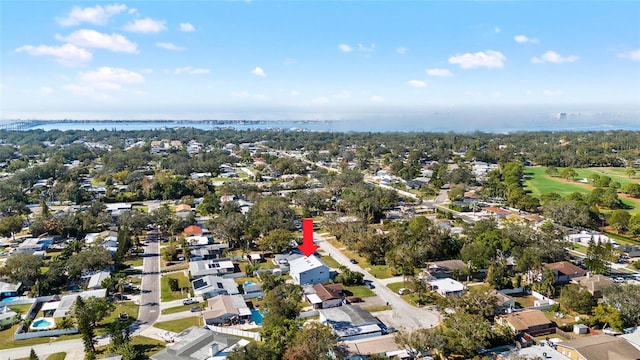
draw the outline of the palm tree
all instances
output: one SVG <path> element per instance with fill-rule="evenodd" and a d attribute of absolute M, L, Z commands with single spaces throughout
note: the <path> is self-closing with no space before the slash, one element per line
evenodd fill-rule
<path fill-rule="evenodd" d="M 128 278 L 126 277 L 120 277 L 116 279 L 115 284 L 115 289 L 117 289 L 119 291 L 120 295 L 120 301 L 122 301 L 123 297 L 124 288 L 128 281 Z"/>

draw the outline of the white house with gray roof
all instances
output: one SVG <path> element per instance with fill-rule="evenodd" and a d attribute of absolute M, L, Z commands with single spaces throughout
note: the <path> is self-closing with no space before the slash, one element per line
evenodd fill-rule
<path fill-rule="evenodd" d="M 289 262 L 289 272 L 295 284 L 301 285 L 323 283 L 329 281 L 330 275 L 329 267 L 314 255 L 307 257 L 300 257 Z"/>

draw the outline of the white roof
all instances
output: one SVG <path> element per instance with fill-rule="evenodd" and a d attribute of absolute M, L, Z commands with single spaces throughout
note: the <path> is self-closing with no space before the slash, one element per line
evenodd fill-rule
<path fill-rule="evenodd" d="M 313 255 L 308 257 L 301 257 L 290 261 L 289 264 L 291 273 L 301 273 L 315 269 L 321 267 L 327 267 L 320 259 Z"/>
<path fill-rule="evenodd" d="M 309 294 L 308 293 L 307 298 L 312 304 L 317 304 L 322 303 L 322 301 L 317 294 Z"/>
<path fill-rule="evenodd" d="M 53 310 L 57 309 L 61 302 L 60 301 L 56 301 L 54 302 L 48 302 L 44 303 L 41 309 L 42 311 Z"/>
<path fill-rule="evenodd" d="M 437 287 L 439 292 L 447 292 L 445 293 L 463 291 L 465 287 L 462 283 L 450 278 L 444 278 L 442 279 L 438 279 L 429 281 L 429 284 L 435 287 Z"/>

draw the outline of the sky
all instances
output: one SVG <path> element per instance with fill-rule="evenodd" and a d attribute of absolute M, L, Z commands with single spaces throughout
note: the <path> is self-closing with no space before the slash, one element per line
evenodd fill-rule
<path fill-rule="evenodd" d="M 381 114 L 410 117 L 436 109 L 543 109 L 547 111 L 640 111 L 640 2 L 591 2 L 335 1 L 137 1 L 119 2 L 23 1 L 1 0 L 0 5 L 0 119 L 308 119 L 339 120 L 360 119 Z"/>

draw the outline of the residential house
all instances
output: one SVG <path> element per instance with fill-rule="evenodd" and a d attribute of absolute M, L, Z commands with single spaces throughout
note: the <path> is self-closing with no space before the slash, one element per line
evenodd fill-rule
<path fill-rule="evenodd" d="M 223 278 L 213 275 L 206 275 L 190 281 L 194 290 L 194 294 L 197 296 L 202 296 L 205 298 L 211 298 L 220 295 L 235 295 L 240 293 L 236 282 L 232 279 Z"/>
<path fill-rule="evenodd" d="M 635 360 L 640 359 L 640 351 L 624 339 L 620 337 L 616 337 L 608 335 L 597 335 L 593 336 L 582 337 L 567 341 L 560 342 L 556 344 L 556 350 L 572 360 Z"/>
<path fill-rule="evenodd" d="M 587 271 L 567 261 L 560 261 L 562 262 L 548 263 L 543 265 L 544 268 L 552 271 L 554 275 L 555 279 L 554 284 L 565 284 L 570 282 L 574 278 L 584 276 L 587 274 Z M 541 275 L 544 276 L 544 274 Z"/>
<path fill-rule="evenodd" d="M 20 293 L 22 285 L 22 282 L 14 283 L 9 283 L 1 281 L 0 282 L 0 301 L 6 298 L 18 297 Z"/>
<path fill-rule="evenodd" d="M 185 227 L 183 231 L 183 233 L 187 236 L 201 236 L 203 233 L 202 229 L 200 226 L 196 225 L 190 225 L 186 227 Z"/>
<path fill-rule="evenodd" d="M 208 303 L 207 307 L 203 312 L 203 317 L 206 324 L 211 325 L 218 325 L 236 322 L 245 319 L 249 319 L 251 315 L 251 311 L 247 306 L 242 295 L 221 295 L 216 297 L 208 299 Z"/>
<path fill-rule="evenodd" d="M 340 306 L 342 305 L 344 301 L 342 284 L 315 284 L 309 288 L 311 293 L 305 294 L 307 301 L 312 304 L 314 309 L 323 309 Z"/>
<path fill-rule="evenodd" d="M 4 329 L 6 327 L 10 327 L 15 323 L 18 318 L 18 314 L 17 313 L 6 306 L 2 306 L 4 307 L 0 307 L 0 329 Z"/>
<path fill-rule="evenodd" d="M 227 259 L 209 259 L 211 260 L 189 261 L 189 271 L 193 279 L 208 275 L 219 275 L 230 274 L 234 272 L 235 267 L 231 260 Z"/>
<path fill-rule="evenodd" d="M 490 293 L 496 297 L 496 302 L 495 307 L 497 315 L 498 314 L 508 313 L 512 311 L 517 307 L 515 299 L 512 298 L 502 292 L 493 289 Z"/>
<path fill-rule="evenodd" d="M 483 211 L 487 213 L 488 215 L 497 219 L 503 219 L 508 215 L 510 214 L 510 211 L 504 209 L 493 207 L 488 207 L 483 209 Z"/>
<path fill-rule="evenodd" d="M 504 326 L 508 326 L 513 330 L 515 334 L 545 329 L 554 327 L 553 323 L 549 320 L 543 312 L 539 310 L 524 310 L 498 316 L 495 319 L 496 323 Z"/>
<path fill-rule="evenodd" d="M 207 329 L 192 326 L 173 337 L 174 342 L 170 344 L 165 348 L 150 357 L 153 360 L 212 360 L 225 359 L 227 353 L 238 347 L 242 347 L 249 343 L 249 341 L 224 334 L 214 332 Z"/>
<path fill-rule="evenodd" d="M 185 218 L 189 215 L 192 214 L 192 209 L 190 205 L 188 204 L 180 204 L 176 206 L 175 210 L 176 216 L 177 216 L 184 219 Z"/>
<path fill-rule="evenodd" d="M 289 262 L 289 272 L 295 284 L 301 285 L 308 284 L 314 284 L 328 282 L 330 275 L 328 266 L 323 263 L 320 259 L 313 255 L 298 258 Z"/>
<path fill-rule="evenodd" d="M 252 282 L 245 282 L 243 285 L 242 289 L 244 293 L 243 297 L 245 300 L 257 298 L 261 298 L 265 295 L 264 294 L 262 290 L 262 286 L 263 285 Z"/>
<path fill-rule="evenodd" d="M 628 257 L 631 258 L 640 257 L 640 245 L 622 245 L 617 249 L 620 251 Z"/>
<path fill-rule="evenodd" d="M 107 289 L 100 289 L 96 290 L 92 290 L 62 296 L 59 301 L 53 302 L 49 302 L 47 310 L 53 311 L 53 318 L 64 318 L 71 314 L 72 308 L 78 296 L 85 300 L 91 297 L 102 298 L 106 297 Z"/>
<path fill-rule="evenodd" d="M 354 305 L 345 305 L 343 306 L 319 310 L 320 321 L 325 324 L 329 325 L 340 340 L 354 340 L 382 335 L 384 326 L 380 321 L 365 310 L 358 306 Z"/>
<path fill-rule="evenodd" d="M 602 275 L 593 275 L 588 272 L 585 276 L 578 277 L 572 278 L 570 282 L 581 286 L 587 289 L 591 294 L 597 298 L 602 298 L 602 289 L 613 284 L 614 282 L 606 276 Z"/>
<path fill-rule="evenodd" d="M 443 296 L 454 295 L 461 295 L 465 289 L 465 286 L 461 283 L 453 279 L 449 278 L 430 280 L 429 283 L 434 290 Z"/>
<path fill-rule="evenodd" d="M 190 252 L 190 260 L 195 261 L 215 259 L 221 256 L 224 250 L 230 246 L 228 244 L 224 244 L 214 244 L 190 246 L 189 250 Z"/>
<path fill-rule="evenodd" d="M 636 327 L 629 329 L 625 329 L 625 334 L 621 335 L 619 336 L 624 339 L 628 342 L 639 350 L 640 350 L 640 327 Z"/>
<path fill-rule="evenodd" d="M 213 241 L 213 237 L 205 236 L 189 236 L 185 238 L 186 242 L 191 245 L 207 245 L 212 243 Z"/>
<path fill-rule="evenodd" d="M 444 278 L 453 277 L 455 272 L 461 272 L 466 271 L 467 265 L 461 260 L 447 260 L 441 261 L 430 262 L 425 272 L 428 278 Z"/>
<path fill-rule="evenodd" d="M 104 287 L 101 285 L 104 280 L 110 277 L 110 272 L 106 271 L 99 271 L 95 273 L 94 273 L 89 276 L 88 275 L 87 289 L 92 290 L 100 289 Z"/>

